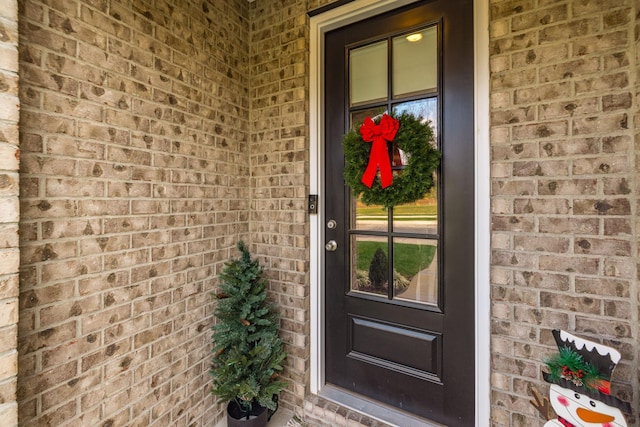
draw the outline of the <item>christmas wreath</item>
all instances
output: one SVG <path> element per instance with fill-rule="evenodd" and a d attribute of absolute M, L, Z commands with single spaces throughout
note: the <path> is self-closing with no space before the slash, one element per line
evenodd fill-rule
<path fill-rule="evenodd" d="M 424 122 L 410 114 L 404 113 L 396 117 L 385 114 L 375 120 L 367 117 L 361 125 L 354 128 L 344 136 L 343 145 L 345 160 L 344 178 L 356 197 L 362 193 L 361 201 L 368 205 L 381 205 L 387 208 L 421 199 L 434 185 L 434 171 L 438 168 L 441 155 L 433 143 L 433 131 L 429 122 Z M 389 154 L 389 142 L 393 143 L 395 157 L 396 150 L 407 159 L 401 170 L 393 171 Z"/>

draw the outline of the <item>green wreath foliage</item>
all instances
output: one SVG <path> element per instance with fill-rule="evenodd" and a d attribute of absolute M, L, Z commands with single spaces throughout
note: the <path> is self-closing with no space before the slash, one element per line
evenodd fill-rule
<path fill-rule="evenodd" d="M 378 173 L 371 188 L 361 182 L 362 176 L 368 164 L 372 144 L 363 141 L 359 131 L 360 125 L 353 128 L 344 136 L 343 145 L 345 160 L 344 176 L 346 184 L 350 186 L 354 197 L 362 194 L 361 201 L 367 205 L 381 205 L 387 208 L 402 204 L 413 202 L 422 198 L 429 192 L 434 185 L 434 173 L 440 164 L 441 152 L 434 147 L 433 141 L 434 137 L 432 128 L 429 122 L 423 123 L 419 118 L 404 112 L 400 116 L 391 116 L 399 121 L 399 129 L 394 140 L 400 150 L 408 155 L 408 163 L 400 173 L 394 173 L 393 182 L 389 187 L 382 189 Z M 379 124 L 380 118 L 376 118 L 374 123 Z"/>

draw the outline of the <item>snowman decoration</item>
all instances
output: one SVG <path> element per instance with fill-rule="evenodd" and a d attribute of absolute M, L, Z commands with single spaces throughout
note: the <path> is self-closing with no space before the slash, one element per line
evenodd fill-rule
<path fill-rule="evenodd" d="M 610 386 L 611 374 L 621 357 L 618 351 L 610 347 L 581 338 L 562 330 L 554 330 L 553 334 L 560 352 L 546 362 L 550 373 L 543 373 L 545 381 L 551 383 L 549 395 L 551 399 L 542 401 L 536 393 L 536 402 L 531 402 L 548 420 L 543 427 L 628 427 L 622 412 L 631 413 L 630 404 L 610 395 Z M 552 420 L 549 402 L 558 417 Z"/>

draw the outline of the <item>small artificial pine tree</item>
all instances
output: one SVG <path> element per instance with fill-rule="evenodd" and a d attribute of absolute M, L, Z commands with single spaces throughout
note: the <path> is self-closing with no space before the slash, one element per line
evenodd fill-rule
<path fill-rule="evenodd" d="M 275 410 L 277 406 L 277 396 L 286 384 L 278 378 L 286 355 L 283 349 L 282 342 L 278 335 L 279 318 L 275 305 L 266 301 L 266 280 L 263 276 L 263 270 L 257 259 L 253 260 L 243 241 L 237 243 L 242 257 L 227 263 L 220 275 L 219 291 L 213 296 L 218 300 L 215 312 L 218 322 L 213 327 L 213 358 L 210 372 L 213 378 L 213 386 L 212 393 L 225 401 L 235 401 L 244 411 L 247 417 L 254 401 L 271 410 Z"/>
<path fill-rule="evenodd" d="M 372 258 L 369 268 L 369 279 L 373 288 L 379 290 L 383 290 L 385 285 L 388 280 L 388 259 L 385 253 L 381 248 L 377 248 Z"/>

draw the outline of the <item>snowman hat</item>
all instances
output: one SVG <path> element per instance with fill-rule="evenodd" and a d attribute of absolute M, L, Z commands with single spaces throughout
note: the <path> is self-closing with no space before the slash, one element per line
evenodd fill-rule
<path fill-rule="evenodd" d="M 613 348 L 578 337 L 562 330 L 555 329 L 552 332 L 560 353 L 546 361 L 550 372 L 543 372 L 543 376 L 546 381 L 588 396 L 629 414 L 631 413 L 631 407 L 629 403 L 621 400 L 614 396 L 610 395 L 610 383 L 613 370 L 621 358 L 621 354 Z"/>

